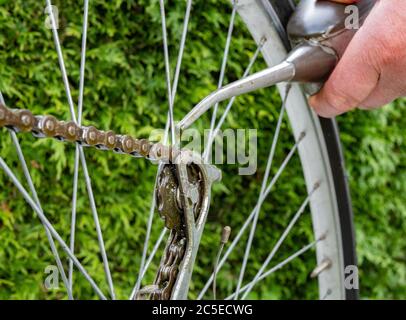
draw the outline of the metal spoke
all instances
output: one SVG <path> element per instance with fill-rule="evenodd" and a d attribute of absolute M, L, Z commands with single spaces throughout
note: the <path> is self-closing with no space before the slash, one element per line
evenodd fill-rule
<path fill-rule="evenodd" d="M 84 0 L 83 26 L 82 29 L 82 37 L 81 58 L 80 75 L 79 86 L 78 109 L 78 124 L 81 125 L 82 119 L 84 88 L 85 75 L 86 57 L 87 34 L 88 26 L 88 20 L 89 4 L 89 0 Z"/>
<path fill-rule="evenodd" d="M 170 71 L 169 54 L 167 37 L 166 22 L 166 18 L 164 1 L 160 0 L 160 9 L 162 29 L 163 42 L 164 56 L 165 70 L 166 78 L 166 82 L 168 94 L 169 112 L 169 117 L 171 133 L 171 143 L 174 144 L 176 140 L 175 129 L 174 121 L 172 96 L 171 81 Z"/>
<path fill-rule="evenodd" d="M 143 249 L 143 253 L 142 253 L 140 269 L 136 283 L 136 284 L 131 293 L 130 298 L 131 299 L 133 299 L 140 288 L 143 276 L 143 271 L 149 243 L 153 220 L 155 209 L 156 203 L 155 198 L 156 194 L 155 193 L 157 181 L 157 179 L 156 179 L 154 187 L 149 215 L 147 226 L 146 236 Z M 156 176 L 157 178 L 161 167 L 161 166 L 160 165 Z"/>
<path fill-rule="evenodd" d="M 75 151 L 74 168 L 73 187 L 71 211 L 71 218 L 70 241 L 70 250 L 74 253 L 75 241 L 76 222 L 77 212 L 77 197 L 78 183 L 79 169 L 80 157 L 79 150 L 80 146 L 76 145 Z M 69 259 L 68 271 L 69 283 L 70 288 L 72 291 L 73 281 L 73 260 Z"/>
<path fill-rule="evenodd" d="M 68 246 L 61 237 L 46 217 L 42 210 L 40 209 L 22 185 L 18 179 L 7 165 L 4 160 L 0 156 L 0 166 L 9 177 L 28 203 L 36 213 L 40 220 L 44 224 L 51 234 L 55 239 L 60 244 L 62 248 L 73 261 L 76 266 L 88 281 L 96 292 L 99 297 L 103 299 L 107 299 L 106 298 L 94 281 L 90 276 L 76 257 L 70 250 Z"/>
<path fill-rule="evenodd" d="M 285 96 L 283 100 L 281 109 L 277 123 L 267 163 L 265 173 L 260 192 L 259 198 L 261 198 L 265 191 L 269 177 L 270 172 L 275 154 L 277 143 L 279 140 L 280 131 L 285 110 L 287 100 L 291 85 L 289 84 L 286 88 Z M 237 300 L 239 291 L 242 284 L 247 263 L 251 250 L 252 246 L 252 242 L 254 237 L 259 216 L 262 205 L 258 205 L 253 219 L 251 228 L 248 240 L 246 246 L 245 252 L 237 286 L 235 295 Z"/>
<path fill-rule="evenodd" d="M 39 209 L 42 211 L 42 207 L 35 186 L 33 182 L 23 153 L 18 139 L 16 134 L 13 130 L 9 129 L 10 135 L 14 145 L 25 177 L 35 202 Z M 58 252 L 53 238 L 50 232 L 47 227 L 43 224 L 47 238 L 51 248 L 52 253 L 56 262 L 60 275 L 61 273 L 62 280 L 66 288 L 69 300 L 73 300 L 72 291 L 69 285 L 67 277 Z M 2 94 L 0 91 L 0 104 L 6 105 Z"/>
<path fill-rule="evenodd" d="M 168 229 L 164 228 L 161 233 L 152 250 L 151 253 L 148 258 L 144 268 L 141 275 L 141 279 L 143 278 L 147 270 L 161 244 L 168 231 Z"/>
<path fill-rule="evenodd" d="M 82 119 L 84 88 L 86 57 L 87 30 L 88 28 L 88 16 L 89 2 L 88 0 L 84 0 L 84 6 L 82 34 L 81 62 L 80 71 L 79 89 L 78 108 L 78 124 L 81 125 Z M 76 145 L 75 153 L 74 166 L 73 190 L 72 197 L 71 223 L 70 242 L 70 248 L 72 252 L 74 252 L 75 240 L 76 218 L 77 210 L 77 191 L 78 187 L 79 165 L 79 150 L 80 146 Z M 72 291 L 73 279 L 73 264 L 72 260 L 69 260 L 69 284 Z"/>
<path fill-rule="evenodd" d="M 134 299 L 135 296 L 141 285 L 143 277 L 143 272 L 147 253 L 148 249 L 148 245 L 150 240 L 150 236 L 152 228 L 153 219 L 155 211 L 156 202 L 155 201 L 155 196 L 157 180 L 156 179 L 154 186 L 152 197 L 150 210 L 147 225 L 147 229 L 146 236 L 144 241 L 143 250 L 140 267 L 137 280 L 135 285 L 130 295 L 130 300 Z M 168 140 L 169 126 L 170 126 L 169 111 L 168 116 L 164 133 L 164 144 L 166 144 Z M 161 165 L 159 165 L 156 176 L 157 178 L 161 169 Z"/>
<path fill-rule="evenodd" d="M 172 88 L 170 84 L 171 80 L 170 72 L 169 53 L 167 40 L 166 21 L 164 2 L 160 0 L 160 8 L 162 28 L 164 53 L 165 69 L 169 103 L 168 120 L 166 125 L 164 139 L 164 144 L 167 143 L 169 127 L 171 130 L 171 143 L 175 144 L 175 131 L 173 111 L 174 111 L 174 103 L 176 96 L 178 84 L 185 46 L 192 4 L 192 0 L 188 0 L 186 6 L 186 10 L 184 18 L 183 29 L 181 38 L 173 83 Z M 150 211 L 147 226 L 147 230 L 141 260 L 140 270 L 136 284 L 131 293 L 130 299 L 134 298 L 136 293 L 139 289 L 144 275 L 150 263 L 145 264 L 145 263 L 152 226 L 155 208 L 155 187 L 157 182 L 155 182 Z M 159 166 L 157 174 L 159 172 L 162 166 Z M 162 235 L 166 232 L 162 232 L 160 239 L 162 241 Z M 159 248 L 160 241 L 158 240 L 158 246 Z M 152 258 L 155 253 L 153 251 Z"/>
<path fill-rule="evenodd" d="M 101 229 L 98 215 L 92 188 L 90 179 L 86 163 L 85 155 L 83 149 L 84 148 L 79 148 L 80 158 L 82 165 L 88 193 L 91 210 L 93 214 L 93 218 L 95 222 L 95 224 L 100 251 L 102 257 L 104 269 L 106 276 L 107 281 L 109 286 L 110 294 L 113 300 L 115 299 L 115 295 L 114 288 L 111 275 L 107 256 L 105 248 Z"/>
<path fill-rule="evenodd" d="M 301 249 L 273 267 L 264 273 L 256 280 L 251 281 L 251 282 L 243 287 L 242 287 L 240 291 L 242 292 L 246 291 L 249 287 L 249 286 L 253 286 L 257 284 L 260 281 L 264 279 L 283 267 L 284 266 L 293 260 L 311 249 L 316 246 L 317 243 L 323 239 L 321 238 L 317 240 L 312 242 Z M 235 293 L 226 298 L 225 300 L 228 300 L 235 299 Z"/>
<path fill-rule="evenodd" d="M 301 206 L 292 219 L 289 224 L 280 237 L 268 256 L 258 272 L 251 283 L 247 288 L 243 294 L 242 299 L 245 299 L 253 287 L 267 267 L 282 244 L 304 211 L 310 200 L 313 194 L 318 188 L 320 184 L 316 183 L 312 191 L 311 191 L 303 202 Z"/>
<path fill-rule="evenodd" d="M 305 137 L 305 133 L 302 132 L 297 141 L 292 147 L 290 151 L 279 168 L 275 175 L 271 181 L 268 185 L 262 197 L 258 201 L 257 205 L 253 209 L 236 236 L 226 251 L 219 264 L 216 272 L 219 272 L 222 267 L 226 261 L 228 257 L 234 249 L 255 215 L 258 206 L 261 205 L 268 195 L 291 159 L 295 153 L 300 143 Z M 213 280 L 214 273 L 212 273 L 209 279 L 200 293 L 197 299 L 201 299 L 206 292 L 210 286 Z"/>
<path fill-rule="evenodd" d="M 168 230 L 169 229 L 164 228 L 155 244 L 151 253 L 146 261 L 145 266 L 141 269 L 138 280 L 136 285 L 139 283 L 139 287 L 140 285 L 144 277 L 146 272 L 148 269 L 150 264 L 155 256 L 156 253 L 165 237 Z M 139 288 L 134 287 L 130 296 L 129 300 L 133 300 L 135 296 L 139 289 Z"/>
<path fill-rule="evenodd" d="M 94 200 L 93 192 L 87 168 L 86 160 L 84 154 L 83 148 L 79 145 L 79 152 L 84 173 L 85 180 L 91 207 L 94 219 L 100 249 L 104 267 L 107 282 L 108 282 L 111 298 L 115 299 L 114 287 L 108 263 L 107 255 L 105 251 L 104 244 L 95 203 Z M 50 0 L 46 0 L 47 5 L 50 9 L 49 11 L 52 27 L 53 36 L 58 57 L 60 67 L 64 84 L 67 97 L 70 109 L 71 119 L 77 123 L 73 101 L 71 93 L 64 60 L 54 17 L 52 9 L 52 4 Z"/>
<path fill-rule="evenodd" d="M 171 98 L 172 106 L 173 109 L 174 105 L 174 104 L 176 96 L 179 78 L 182 63 L 183 59 L 183 55 L 185 47 L 186 38 L 188 30 L 190 15 L 191 10 L 192 6 L 192 0 L 187 0 L 186 9 L 184 19 L 182 35 L 178 54 L 178 58 L 175 71 L 172 89 L 172 100 Z"/>
<path fill-rule="evenodd" d="M 207 161 L 208 157 L 208 155 L 211 151 L 211 147 L 215 138 L 217 135 L 234 103 L 236 98 L 238 97 L 234 96 L 230 100 L 226 107 L 226 108 L 211 135 L 210 135 L 204 151 L 202 157 L 204 159 Z M 245 70 L 243 76 L 240 78 L 244 78 L 248 76 L 254 64 L 258 57 L 265 42 L 265 39 L 263 39 L 258 46 L 246 69 Z"/>
<path fill-rule="evenodd" d="M 38 208 L 42 211 L 43 210 L 34 185 L 30 174 L 28 168 L 27 164 L 17 137 L 15 133 L 10 129 L 10 134 L 16 149 L 18 157 L 24 173 L 25 177 Z M 44 225 L 47 238 L 51 248 L 51 250 L 54 256 L 55 260 L 68 294 L 68 299 L 73 300 L 72 290 L 68 282 L 65 271 L 60 258 L 53 239 L 51 234 L 47 227 Z"/>
<path fill-rule="evenodd" d="M 223 84 L 227 62 L 228 60 L 229 50 L 233 32 L 237 6 L 236 5 L 236 1 L 233 1 L 233 6 L 231 15 L 229 25 L 226 42 L 223 57 L 218 84 L 218 88 L 222 88 Z M 217 102 L 214 107 L 211 122 L 209 134 L 209 138 L 208 140 L 210 141 L 213 130 L 215 125 L 218 106 Z"/>
<path fill-rule="evenodd" d="M 49 8 L 49 14 L 51 22 L 53 37 L 58 57 L 60 68 L 62 75 L 64 86 L 66 93 L 70 110 L 71 117 L 74 122 L 77 122 L 76 118 L 74 105 L 72 97 L 68 78 L 62 51 L 57 30 L 57 27 L 55 19 L 52 8 L 52 4 L 50 0 L 46 0 L 47 7 Z"/>

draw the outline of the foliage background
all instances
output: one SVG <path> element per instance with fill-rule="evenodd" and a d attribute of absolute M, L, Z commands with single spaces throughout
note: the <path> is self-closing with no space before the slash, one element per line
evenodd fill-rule
<path fill-rule="evenodd" d="M 338 118 L 353 199 L 360 269 L 362 298 L 406 298 L 406 246 L 404 238 L 406 223 L 406 184 L 404 140 L 405 136 L 405 99 L 373 112 L 354 111 Z M 84 114 L 84 124 L 145 137 L 155 128 L 163 128 L 167 107 L 158 0 L 112 1 L 92 0 L 90 7 Z M 36 113 L 45 113 L 68 119 L 69 113 L 51 33 L 44 25 L 44 4 L 40 1 L 0 1 L 0 88 L 9 106 L 30 109 Z M 90 150 L 86 153 L 107 250 L 118 296 L 125 299 L 136 280 L 156 168 L 146 161 Z M 255 203 L 281 100 L 272 88 L 255 94 L 238 98 L 226 126 L 233 128 L 259 128 L 259 168 L 255 175 L 247 177 L 236 176 L 237 166 L 222 166 L 224 178 L 222 183 L 215 186 L 214 198 L 192 286 L 191 298 L 195 297 L 213 263 L 222 226 L 229 224 L 236 230 Z M 8 179 L 0 172 L 0 299 L 66 299 L 64 289 L 48 291 L 43 286 L 46 266 L 54 263 L 43 229 L 38 220 Z M 230 11 L 227 1 L 195 1 L 176 103 L 176 119 L 180 118 L 188 109 L 216 87 Z M 47 140 L 38 140 L 26 135 L 20 139 L 45 212 L 65 240 L 69 240 L 70 208 L 73 173 L 74 146 Z M 293 158 L 291 165 L 278 182 L 276 191 L 264 205 L 248 273 L 252 277 L 306 194 L 298 158 Z M 314 266 L 314 252 L 310 252 L 260 284 L 252 298 L 317 298 L 316 284 L 307 277 Z M 53 1 L 58 6 L 60 18 L 60 36 L 74 100 L 78 98 L 78 87 L 82 18 L 82 1 Z M 76 251 L 78 256 L 103 290 L 107 291 L 99 256 L 93 222 L 83 182 L 79 185 L 79 194 Z M 242 74 L 256 47 L 238 19 L 231 47 L 226 81 L 232 81 Z M 172 67 L 175 63 L 185 6 L 184 1 L 167 1 L 167 19 Z M 308 212 L 299 222 L 274 260 L 279 261 L 312 239 Z M 220 294 L 230 294 L 238 276 L 237 262 L 243 252 L 241 245 L 219 276 Z M 0 132 L 0 154 L 22 179 L 22 173 L 7 131 L 3 128 Z M 82 276 L 76 275 L 74 297 L 96 298 Z M 275 159 L 274 173 L 292 144 L 290 134 L 284 134 Z M 156 218 L 152 234 L 155 239 L 164 225 Z M 156 260 L 144 284 L 150 283 L 159 261 Z M 208 118 L 197 125 L 202 130 L 208 123 Z M 254 67 L 258 71 L 264 63 L 260 60 Z M 283 126 L 284 131 L 290 132 L 286 121 Z"/>

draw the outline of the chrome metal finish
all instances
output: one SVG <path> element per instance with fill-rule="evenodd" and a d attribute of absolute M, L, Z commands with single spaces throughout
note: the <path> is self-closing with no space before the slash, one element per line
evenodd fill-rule
<path fill-rule="evenodd" d="M 334 3 L 330 1 L 306 0 L 302 0 L 297 7 L 289 21 L 287 28 L 287 30 L 290 40 L 294 42 L 301 41 L 304 39 L 327 38 L 335 35 L 340 32 L 345 31 L 345 22 L 349 15 L 349 11 L 346 10 L 347 5 L 344 4 Z M 376 0 L 361 0 L 354 4 L 358 9 L 360 20 L 364 19 L 375 4 Z"/>
<path fill-rule="evenodd" d="M 313 270 L 310 276 L 311 278 L 315 278 L 319 276 L 322 272 L 331 267 L 332 263 L 332 261 L 328 258 L 326 258 Z"/>
<path fill-rule="evenodd" d="M 334 51 L 311 42 L 307 42 L 294 49 L 287 58 L 286 61 L 293 64 L 295 68 L 295 76 L 290 80 L 303 83 L 313 83 L 322 81 L 326 79 L 331 71 L 335 66 L 337 62 L 337 57 Z"/>
<path fill-rule="evenodd" d="M 216 284 L 218 269 L 218 265 L 225 245 L 228 241 L 231 234 L 231 227 L 229 226 L 225 226 L 222 231 L 220 245 L 215 261 L 213 269 L 213 300 L 216 300 L 217 295 L 216 292 Z"/>
<path fill-rule="evenodd" d="M 290 19 L 287 28 L 287 32 L 290 39 L 293 44 L 300 44 L 306 41 L 311 41 L 324 47 L 328 47 L 335 51 L 338 56 L 341 57 L 353 37 L 358 30 L 353 26 L 346 26 L 347 19 L 351 18 L 350 14 L 355 11 L 348 9 L 348 5 L 335 3 L 328 1 L 306 0 L 302 0 Z M 352 5 L 358 8 L 357 14 L 359 19 L 359 26 L 361 26 L 376 2 L 376 0 L 361 0 Z"/>
<path fill-rule="evenodd" d="M 254 74 L 225 86 L 215 91 L 204 99 L 197 105 L 179 122 L 177 127 L 181 130 L 185 129 L 195 122 L 199 118 L 214 105 L 217 103 L 236 96 L 263 88 L 268 87 L 281 82 L 292 80 L 295 75 L 295 66 L 290 62 L 284 62 L 276 66 Z"/>
<path fill-rule="evenodd" d="M 231 233 L 231 227 L 229 226 L 225 226 L 222 231 L 221 238 L 221 243 L 226 244 L 229 240 Z"/>

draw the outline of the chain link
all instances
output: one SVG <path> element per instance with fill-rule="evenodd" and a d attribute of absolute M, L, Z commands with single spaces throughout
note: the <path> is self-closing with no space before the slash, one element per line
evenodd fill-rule
<path fill-rule="evenodd" d="M 143 157 L 152 160 L 171 160 L 173 151 L 170 146 L 165 146 L 159 143 L 152 143 L 146 139 L 137 139 L 129 135 L 124 135 L 116 134 L 112 131 L 103 131 L 91 126 L 78 126 L 74 121 L 61 121 L 50 115 L 34 115 L 28 110 L 11 109 L 1 104 L 0 105 L 0 127 L 7 127 L 17 132 L 31 132 L 35 137 L 42 138 L 47 137 L 69 142 L 75 142 L 87 147 L 94 147 L 103 150 L 108 150 L 136 157 Z"/>
<path fill-rule="evenodd" d="M 178 169 L 176 165 L 170 164 L 163 167 L 159 174 L 156 189 L 156 200 L 158 212 L 165 222 L 165 226 L 172 231 L 166 247 L 153 285 L 142 288 L 138 293 L 136 299 L 166 300 L 170 300 L 179 272 L 180 266 L 183 260 L 187 245 L 186 228 L 184 213 L 182 204 L 177 173 Z M 201 188 L 202 179 L 200 175 L 193 166 L 189 166 L 189 184 L 192 189 L 197 189 Z M 194 212 L 200 211 L 198 203 L 203 199 L 199 195 L 195 200 L 191 200 L 194 204 Z"/>

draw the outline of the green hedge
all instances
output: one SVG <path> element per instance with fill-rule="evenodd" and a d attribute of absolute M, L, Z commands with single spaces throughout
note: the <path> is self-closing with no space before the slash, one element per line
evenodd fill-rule
<path fill-rule="evenodd" d="M 378 111 L 369 112 L 355 111 L 339 118 L 353 200 L 358 240 L 362 297 L 368 298 L 406 298 L 405 244 L 404 239 L 406 208 L 404 197 L 406 191 L 404 142 L 406 121 L 404 117 L 405 101 L 401 100 Z M 84 124 L 145 137 L 155 128 L 163 128 L 167 107 L 159 4 L 157 0 L 121 1 L 92 0 L 90 6 L 84 113 Z M 107 250 L 118 297 L 125 298 L 130 293 L 138 271 L 156 170 L 155 166 L 146 161 L 93 150 L 85 150 Z M 44 4 L 40 1 L 0 1 L 0 88 L 9 106 L 29 109 L 37 113 L 46 113 L 68 120 L 69 110 L 50 30 L 45 28 Z M 231 128 L 258 128 L 259 154 L 259 171 L 253 176 L 237 176 L 237 166 L 221 166 L 224 178 L 214 189 L 214 197 L 192 285 L 191 298 L 195 297 L 213 263 L 222 226 L 230 224 L 235 232 L 254 205 L 259 190 L 273 130 L 279 111 L 280 99 L 273 88 L 237 99 L 226 125 Z M 51 299 L 67 299 L 64 289 L 47 291 L 43 286 L 46 266 L 54 264 L 44 231 L 37 218 L 5 175 L 0 172 L 0 299 L 46 298 Z M 175 107 L 177 120 L 204 96 L 215 89 L 228 25 L 230 8 L 226 1 L 195 1 Z M 38 140 L 26 135 L 20 138 L 44 211 L 67 242 L 69 238 L 74 146 L 50 140 Z M 263 207 L 247 279 L 253 276 L 286 224 L 306 195 L 298 158 L 294 157 L 288 171 L 283 174 L 272 195 Z M 315 264 L 314 252 L 310 252 L 260 284 L 252 298 L 317 298 L 317 285 L 307 277 Z M 53 1 L 58 6 L 60 18 L 59 31 L 74 101 L 78 99 L 82 12 L 81 1 Z M 105 293 L 107 288 L 100 260 L 93 220 L 82 178 L 79 187 L 76 253 Z M 226 77 L 227 82 L 240 77 L 256 48 L 241 21 L 237 19 Z M 185 1 L 169 1 L 167 8 L 168 34 L 172 67 L 176 62 L 176 55 L 181 34 Z M 275 258 L 276 263 L 312 239 L 310 216 L 307 211 Z M 245 248 L 241 245 L 232 256 L 219 277 L 219 294 L 224 295 L 231 293 L 238 277 L 237 264 Z M 23 181 L 23 175 L 7 131 L 1 129 L 0 154 Z M 275 158 L 274 173 L 292 144 L 286 120 L 283 126 L 284 133 Z M 94 294 L 82 276 L 76 273 L 74 297 L 95 298 Z M 157 238 L 164 224 L 157 218 L 153 226 L 153 238 Z M 144 284 L 150 283 L 160 260 L 156 259 Z M 210 122 L 208 117 L 196 126 L 202 130 Z M 255 71 L 264 66 L 263 61 L 257 61 Z"/>

